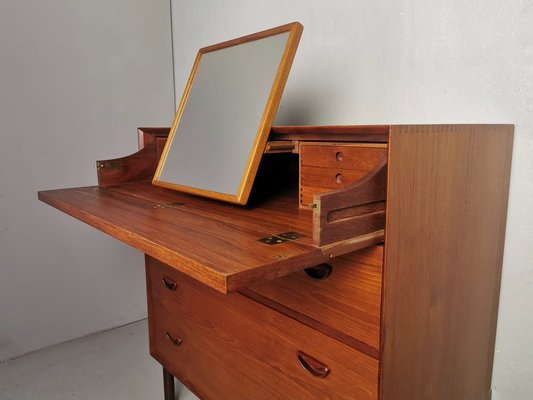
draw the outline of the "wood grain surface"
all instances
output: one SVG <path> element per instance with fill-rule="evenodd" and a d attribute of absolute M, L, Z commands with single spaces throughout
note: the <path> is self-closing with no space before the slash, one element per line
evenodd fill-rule
<path fill-rule="evenodd" d="M 342 341 L 370 355 L 379 358 L 381 290 L 383 246 L 373 246 L 333 259 L 328 262 L 332 267 L 331 275 L 321 280 L 312 279 L 303 270 L 250 288 L 246 294 L 273 307 Z M 356 341 L 346 340 L 344 336 L 349 336 Z"/>
<path fill-rule="evenodd" d="M 386 200 L 387 172 L 386 157 L 384 153 L 381 161 L 367 174 L 361 179 L 343 188 L 334 191 L 321 193 L 314 196 L 313 229 L 313 237 L 320 247 L 374 232 L 383 231 L 385 224 L 385 212 L 382 207 L 382 202 Z"/>
<path fill-rule="evenodd" d="M 300 159 L 300 204 L 304 207 L 308 207 L 313 201 L 313 195 L 343 188 L 364 177 L 385 158 L 387 153 L 386 144 L 382 143 L 357 143 L 353 144 L 313 142 L 302 142 L 299 149 Z"/>
<path fill-rule="evenodd" d="M 506 217 L 513 132 L 513 126 L 458 125 L 454 126 L 393 126 L 389 143 L 389 179 L 387 203 L 387 221 L 385 249 L 383 323 L 383 361 L 381 379 L 383 400 L 489 400 Z"/>
<path fill-rule="evenodd" d="M 270 136 L 272 140 L 294 140 L 340 142 L 376 142 L 387 143 L 390 129 L 390 125 L 341 125 L 319 126 L 301 126 L 273 126 L 271 130 Z"/>
<path fill-rule="evenodd" d="M 276 198 L 270 200 L 273 213 L 269 218 L 268 206 L 246 208 L 226 205 L 217 210 L 216 202 L 156 187 L 147 182 L 118 188 L 102 189 L 95 187 L 77 188 L 39 192 L 39 199 L 75 217 L 156 258 L 218 290 L 226 292 L 287 274 L 324 261 L 324 256 L 318 247 L 306 244 L 299 240 L 294 240 L 275 245 L 263 244 L 259 239 L 291 231 L 297 227 L 299 232 L 308 238 L 311 236 L 311 216 L 308 210 L 300 210 L 296 199 L 291 203 L 285 203 L 281 198 L 281 205 L 276 207 Z M 306 225 L 300 218 L 305 213 L 310 221 Z M 261 220 L 270 221 L 262 227 Z M 165 193 L 161 197 L 156 193 Z"/>
<path fill-rule="evenodd" d="M 489 400 L 504 242 L 513 136 L 512 125 L 421 125 L 417 126 L 384 126 L 272 127 L 271 140 L 294 140 L 301 149 L 307 141 L 331 141 L 336 146 L 352 140 L 387 143 L 389 155 L 363 179 L 340 189 L 316 195 L 314 211 L 299 207 L 299 154 L 264 155 L 249 205 L 242 207 L 172 191 L 143 182 L 123 183 L 145 175 L 124 169 L 108 174 L 117 185 L 109 188 L 88 187 L 38 192 L 41 200 L 146 253 L 151 353 L 205 400 L 272 399 Z M 140 165 L 158 157 L 168 128 L 139 130 L 140 147 L 149 148 L 137 158 L 127 158 Z M 295 359 L 299 350 L 332 369 L 325 380 L 312 376 Z M 301 270 L 326 261 L 333 265 L 333 274 L 321 281 L 312 281 Z M 257 239 L 290 231 L 299 232 L 302 237 L 270 247 Z M 360 233 L 357 218 L 367 215 L 382 217 L 386 205 L 385 231 L 381 220 Z M 321 155 L 315 168 L 331 168 L 331 155 Z M 386 237 L 384 248 L 372 246 Z"/>
<path fill-rule="evenodd" d="M 204 400 L 263 400 L 280 399 L 353 400 L 377 400 L 378 386 L 378 361 L 287 317 L 236 293 L 223 295 L 150 258 L 147 258 L 151 354 L 179 379 Z M 330 369 L 330 373 L 324 378 L 314 376 L 302 367 L 297 358 L 297 352 L 303 352 Z M 175 280 L 177 287 L 173 292 L 162 282 L 163 278 Z"/>
<path fill-rule="evenodd" d="M 162 139 L 166 141 L 170 132 L 171 127 L 140 127 L 137 129 L 138 143 L 138 148 L 141 149 L 149 144 L 154 142 L 159 139 Z M 164 144 L 161 148 L 161 151 L 164 147 Z"/>
<path fill-rule="evenodd" d="M 138 178 L 142 180 L 150 174 L 159 156 L 158 143 L 165 140 L 165 129 L 150 130 L 145 128 L 141 135 L 143 148 L 136 154 L 116 160 L 121 162 L 120 168 L 112 168 L 100 177 L 101 188 L 88 187 L 39 192 L 39 199 L 79 219 L 223 292 L 231 291 L 291 273 L 327 260 L 331 254 L 344 254 L 379 242 L 383 237 L 367 236 L 365 229 L 358 231 L 360 238 L 344 235 L 338 243 L 328 242 L 328 248 L 319 248 L 313 236 L 313 224 L 321 224 L 321 220 L 314 220 L 312 210 L 298 208 L 298 154 L 270 154 L 263 157 L 249 205 L 242 207 L 158 187 L 145 182 L 129 182 Z M 258 240 L 287 232 L 296 232 L 302 237 L 271 247 Z"/>
<path fill-rule="evenodd" d="M 110 187 L 129 182 L 151 181 L 156 168 L 159 157 L 157 141 L 147 145 L 137 152 L 128 156 L 120 158 L 104 160 L 100 160 L 96 161 L 98 185 L 102 188 Z"/>

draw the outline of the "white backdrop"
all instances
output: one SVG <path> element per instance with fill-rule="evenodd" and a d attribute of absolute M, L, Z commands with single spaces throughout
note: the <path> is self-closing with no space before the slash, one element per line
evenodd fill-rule
<path fill-rule="evenodd" d="M 37 200 L 37 190 L 96 184 L 95 160 L 122 156 L 137 150 L 136 130 L 137 126 L 170 125 L 174 112 L 169 0 L 23 0 L 1 0 L 0 6 L 0 361 L 49 345 L 134 321 L 146 316 L 143 258 L 141 254 Z"/>
<path fill-rule="evenodd" d="M 249 0 L 174 0 L 172 6 L 176 93 L 179 101 L 198 48 L 221 41 L 297 20 L 304 24 L 304 32 L 277 118 L 276 124 L 377 124 L 400 123 L 515 123 L 516 129 L 509 212 L 494 377 L 494 400 L 530 400 L 533 396 L 533 346 L 530 341 L 533 330 L 533 216 L 531 210 L 533 187 L 533 3 L 528 0 L 497 1 L 493 0 L 445 1 L 390 0 L 386 1 L 364 0 L 271 0 L 262 2 Z"/>

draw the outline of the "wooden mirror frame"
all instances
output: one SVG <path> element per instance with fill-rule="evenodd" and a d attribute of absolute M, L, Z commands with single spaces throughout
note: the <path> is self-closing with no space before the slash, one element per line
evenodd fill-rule
<path fill-rule="evenodd" d="M 302 25 L 298 21 L 285 25 L 202 48 L 199 50 L 177 111 L 171 130 L 152 181 L 154 185 L 160 186 L 210 198 L 243 205 L 247 203 L 268 138 L 282 95 L 303 29 Z M 176 183 L 161 181 L 160 177 L 186 104 L 202 55 L 211 52 L 281 34 L 287 32 L 289 34 L 277 72 L 252 146 L 245 169 L 236 194 L 222 193 L 200 188 L 183 185 Z"/>

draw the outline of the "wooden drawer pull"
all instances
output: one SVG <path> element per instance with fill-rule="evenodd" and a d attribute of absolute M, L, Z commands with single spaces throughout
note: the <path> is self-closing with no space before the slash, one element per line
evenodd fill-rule
<path fill-rule="evenodd" d="M 166 336 L 169 341 L 177 347 L 181 345 L 182 343 L 182 339 L 175 337 L 171 334 L 168 332 L 166 332 Z"/>
<path fill-rule="evenodd" d="M 176 290 L 177 286 L 176 282 L 166 277 L 163 277 L 162 280 L 165 285 L 169 290 L 174 291 Z"/>
<path fill-rule="evenodd" d="M 308 268 L 304 269 L 305 273 L 310 277 L 313 279 L 321 280 L 326 278 L 331 274 L 332 270 L 332 266 L 324 263 L 325 264 L 321 264 Z"/>
<path fill-rule="evenodd" d="M 297 357 L 299 362 L 302 367 L 314 376 L 320 378 L 324 378 L 328 375 L 330 371 L 329 367 L 328 367 L 319 361 L 308 355 L 298 350 Z"/>

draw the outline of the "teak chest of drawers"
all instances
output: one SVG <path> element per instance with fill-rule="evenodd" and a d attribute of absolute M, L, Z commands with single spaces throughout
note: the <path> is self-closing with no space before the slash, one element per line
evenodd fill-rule
<path fill-rule="evenodd" d="M 140 151 L 128 157 L 97 162 L 99 186 L 39 192 L 39 199 L 145 252 L 151 353 L 164 367 L 165 399 L 172 399 L 174 375 L 204 400 L 270 399 L 437 400 L 489 400 L 502 263 L 513 135 L 512 125 L 409 125 L 385 126 L 273 127 L 248 206 L 230 205 L 156 187 L 150 183 L 168 133 L 168 128 L 144 128 L 139 130 Z"/>

